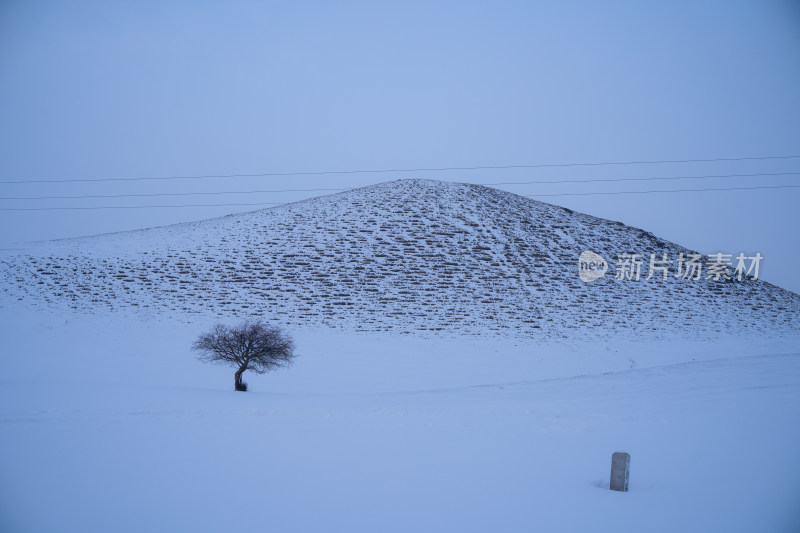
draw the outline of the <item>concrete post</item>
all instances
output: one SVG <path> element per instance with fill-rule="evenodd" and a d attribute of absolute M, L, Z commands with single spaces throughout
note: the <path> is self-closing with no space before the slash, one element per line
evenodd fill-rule
<path fill-rule="evenodd" d="M 612 456 L 612 461 L 610 481 L 610 489 L 612 490 L 626 492 L 628 491 L 630 468 L 630 454 L 623 452 L 615 452 Z"/>

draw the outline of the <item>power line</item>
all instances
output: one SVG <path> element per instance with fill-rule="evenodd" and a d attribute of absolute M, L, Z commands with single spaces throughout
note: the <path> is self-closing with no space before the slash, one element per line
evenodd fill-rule
<path fill-rule="evenodd" d="M 38 211 L 61 210 L 89 210 L 112 209 L 130 209 L 163 208 L 210 207 L 282 205 L 286 205 L 294 202 L 262 202 L 260 203 L 237 203 L 203 204 L 157 205 L 115 206 L 71 207 L 12 208 L 0 208 L 0 211 Z M 638 191 L 587 192 L 579 193 L 562 193 L 525 195 L 529 197 L 585 196 L 596 195 L 639 194 L 693 192 L 726 191 L 800 188 L 800 185 L 779 185 L 777 186 L 733 187 L 723 188 L 681 189 Z"/>
<path fill-rule="evenodd" d="M 659 177 L 637 178 L 605 178 L 589 179 L 544 181 L 538 180 L 534 181 L 512 182 L 481 183 L 480 185 L 515 185 L 538 184 L 586 183 L 599 182 L 647 181 L 662 180 L 695 179 L 725 178 L 738 177 L 780 176 L 795 175 L 800 175 L 800 172 L 782 172 L 780 173 L 735 174 L 717 175 L 679 176 Z"/>
<path fill-rule="evenodd" d="M 174 196 L 211 195 L 238 194 L 274 193 L 301 192 L 340 191 L 352 190 L 352 188 L 313 188 L 309 189 L 293 189 L 271 190 L 231 191 L 193 192 L 171 193 L 126 194 L 104 195 L 91 195 L 57 196 L 23 197 L 6 197 L 0 198 L 0 200 L 41 200 L 64 199 L 93 199 L 148 197 Z"/>
<path fill-rule="evenodd" d="M 66 183 L 80 182 L 139 181 L 224 178 L 257 177 L 280 177 L 334 175 L 367 174 L 410 172 L 431 172 L 477 170 L 495 170 L 570 167 L 616 166 L 639 165 L 672 164 L 707 162 L 720 162 L 793 159 L 800 158 L 800 154 L 799 155 L 774 156 L 700 159 L 638 161 L 569 163 L 521 165 L 481 166 L 463 167 L 418 168 L 396 169 L 364 170 L 323 171 L 309 172 L 286 172 L 282 173 L 272 172 L 245 174 L 208 175 L 176 176 L 121 178 L 75 178 L 55 180 L 3 180 L 0 184 Z"/>
<path fill-rule="evenodd" d="M 235 203 L 213 204 L 191 204 L 169 205 L 146 205 L 124 206 L 102 206 L 80 207 L 54 207 L 32 208 L 0 208 L 0 211 L 37 211 L 60 210 L 92 210 L 115 209 L 134 209 L 157 208 L 175 208 L 198 207 L 216 207 L 239 206 L 252 206 L 275 205 L 285 205 L 290 202 L 262 202 L 260 203 Z"/>
<path fill-rule="evenodd" d="M 600 195 L 635 194 L 666 193 L 689 192 L 724 191 L 744 190 L 773 189 L 800 188 L 800 185 L 780 185 L 776 186 L 735 187 L 723 188 L 686 189 L 666 190 L 630 191 L 593 192 L 573 193 L 538 194 L 528 195 L 523 196 L 531 197 L 576 196 Z"/>
<path fill-rule="evenodd" d="M 87 199 L 133 198 L 199 196 L 237 194 L 254 194 L 300 192 L 319 192 L 323 191 L 338 192 L 352 190 L 356 187 L 348 188 L 324 188 L 290 189 L 257 190 L 241 191 L 221 191 L 199 192 L 130 194 L 94 195 L 53 196 L 19 197 L 2 197 L 0 200 L 62 200 Z M 483 186 L 506 185 L 551 184 L 578 183 L 607 182 L 642 181 L 723 178 L 742 177 L 766 177 L 800 175 L 800 172 L 783 172 L 779 173 L 734 174 L 718 175 L 678 176 L 635 178 L 608 178 L 565 180 L 538 180 L 532 181 L 510 182 L 476 183 Z"/>

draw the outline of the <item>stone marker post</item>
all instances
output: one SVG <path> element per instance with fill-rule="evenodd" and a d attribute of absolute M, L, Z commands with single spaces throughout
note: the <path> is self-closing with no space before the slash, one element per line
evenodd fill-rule
<path fill-rule="evenodd" d="M 623 452 L 615 452 L 612 456 L 612 461 L 610 481 L 610 489 L 612 490 L 626 492 L 628 491 L 630 467 L 630 454 Z"/>

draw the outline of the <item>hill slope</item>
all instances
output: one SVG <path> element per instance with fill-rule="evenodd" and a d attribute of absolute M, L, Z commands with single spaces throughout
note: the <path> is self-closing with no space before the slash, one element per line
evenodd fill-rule
<path fill-rule="evenodd" d="M 728 281 L 646 278 L 650 253 L 674 259 L 691 251 L 635 228 L 483 186 L 422 180 L 399 180 L 259 211 L 188 224 L 39 244 L 2 260 L 0 275 L 6 297 L 46 306 L 65 306 L 88 313 L 102 308 L 227 316 L 266 315 L 290 324 L 325 325 L 370 331 L 410 332 L 424 330 L 479 333 L 491 330 L 526 336 L 567 337 L 624 331 L 632 333 L 705 335 L 710 332 L 757 333 L 800 329 L 800 296 L 759 280 Z M 578 277 L 578 255 L 585 250 L 595 251 L 611 263 L 607 276 L 587 284 Z M 614 277 L 615 259 L 626 252 L 645 256 L 641 281 L 619 280 Z"/>

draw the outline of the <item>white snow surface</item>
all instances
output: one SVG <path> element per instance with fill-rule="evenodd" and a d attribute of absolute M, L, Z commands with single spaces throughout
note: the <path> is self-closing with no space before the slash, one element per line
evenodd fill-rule
<path fill-rule="evenodd" d="M 340 329 L 294 330 L 300 354 L 294 366 L 262 376 L 245 375 L 250 392 L 232 391 L 233 369 L 203 364 L 193 358 L 188 346 L 212 319 L 188 323 L 161 317 L 146 321 L 123 316 L 54 315 L 20 310 L 2 317 L 3 354 L 0 366 L 0 529 L 5 532 L 277 531 L 286 532 L 659 531 L 794 532 L 800 525 L 800 455 L 796 452 L 800 431 L 800 356 L 797 339 L 745 342 L 738 338 L 706 343 L 539 344 L 495 337 L 430 337 L 343 333 Z M 625 450 L 632 455 L 630 493 L 608 490 L 611 453 Z"/>
<path fill-rule="evenodd" d="M 0 532 L 224 532 L 229 531 L 318 532 L 712 532 L 795 532 L 800 530 L 800 335 L 795 329 L 797 295 L 762 282 L 734 284 L 641 283 L 635 288 L 610 280 L 584 286 L 577 278 L 577 251 L 585 245 L 604 255 L 623 245 L 682 248 L 630 228 L 480 187 L 406 181 L 397 182 L 266 211 L 179 226 L 35 245 L 5 257 L 0 319 Z M 253 314 L 286 326 L 298 343 L 296 365 L 261 376 L 245 373 L 249 392 L 233 392 L 233 368 L 201 364 L 190 349 L 193 340 L 215 323 Z M 617 450 L 631 453 L 630 492 L 609 491 L 610 457 Z M 340 298 L 345 305 L 307 304 L 302 291 L 319 299 Z M 273 270 L 268 287 L 258 285 L 260 263 Z M 452 244 L 451 261 L 424 257 Z M 635 308 L 610 319 L 602 309 L 623 310 L 616 298 Z M 431 219 L 431 199 L 450 198 Z M 531 216 L 528 230 L 514 224 L 522 212 Z M 238 283 L 214 282 L 214 275 L 238 277 Z M 466 206 L 462 214 L 452 207 L 457 198 Z M 510 258 L 498 253 L 517 243 Z M 406 250 L 400 238 L 417 242 Z"/>

